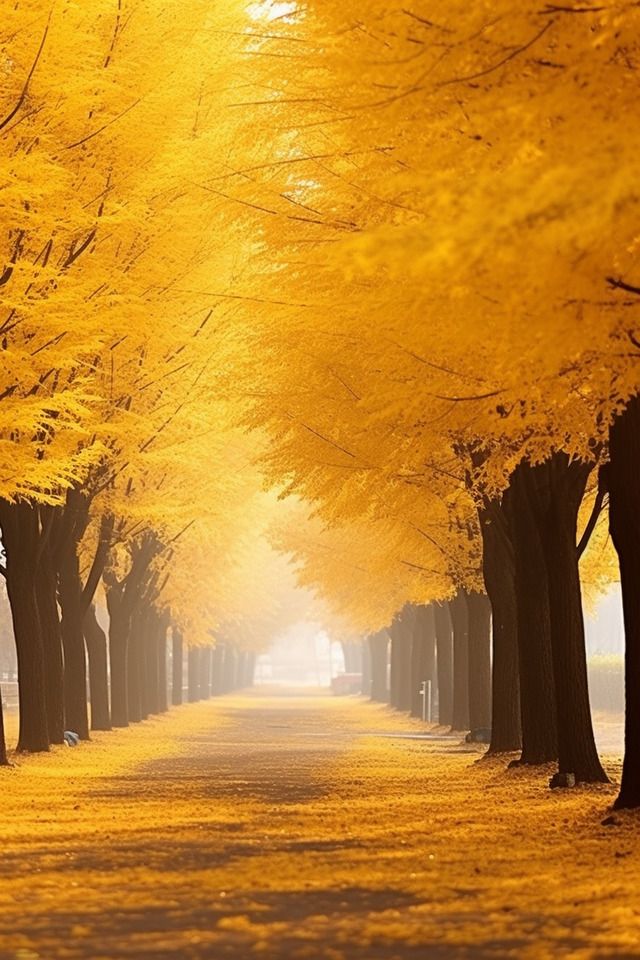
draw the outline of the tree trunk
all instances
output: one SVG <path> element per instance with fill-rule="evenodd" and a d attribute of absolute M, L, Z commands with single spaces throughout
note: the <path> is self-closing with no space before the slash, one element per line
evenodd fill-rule
<path fill-rule="evenodd" d="M 141 624 L 141 612 L 137 608 L 131 618 L 129 636 L 127 646 L 127 697 L 129 722 L 138 723 L 144 718 L 144 707 L 142 693 L 142 679 L 144 672 L 144 648 Z"/>
<path fill-rule="evenodd" d="M 525 764 L 542 764 L 557 760 L 558 748 L 556 714 L 551 645 L 550 610 L 547 571 L 539 530 L 533 514 L 531 502 L 531 468 L 522 462 L 512 474 L 507 506 L 514 553 L 522 735 L 522 752 L 519 762 Z"/>
<path fill-rule="evenodd" d="M 188 651 L 188 698 L 189 702 L 196 702 L 200 699 L 199 692 L 199 658 L 200 650 L 196 647 L 191 647 Z"/>
<path fill-rule="evenodd" d="M 466 594 L 460 589 L 456 596 L 449 604 L 451 618 L 453 630 L 453 687 L 452 730 L 459 731 L 469 730 L 469 653 L 468 636 L 469 620 Z"/>
<path fill-rule="evenodd" d="M 64 679 L 65 721 L 67 729 L 76 732 L 82 740 L 89 740 L 89 724 L 87 700 L 87 668 L 83 626 L 84 612 L 82 601 L 82 588 L 76 542 L 70 538 L 62 545 L 58 563 L 58 579 L 62 613 L 61 624 L 64 658 Z"/>
<path fill-rule="evenodd" d="M 200 649 L 199 676 L 199 698 L 206 700 L 210 698 L 211 694 L 211 650 L 208 646 Z"/>
<path fill-rule="evenodd" d="M 640 535 L 640 488 L 638 482 L 640 474 L 640 397 L 636 395 L 631 399 L 623 412 L 615 419 L 610 432 L 610 461 L 605 474 L 609 491 L 609 518 L 611 535 L 619 558 L 626 642 L 625 657 L 625 680 L 626 702 L 625 727 L 625 752 L 620 790 L 614 806 L 619 809 L 640 807 Z"/>
<path fill-rule="evenodd" d="M 56 594 L 56 574 L 52 556 L 50 542 L 41 543 L 41 556 L 34 572 L 36 597 L 42 637 L 45 672 L 46 699 L 49 739 L 51 743 L 60 744 L 64 743 L 65 719 L 64 668 L 61 626 Z"/>
<path fill-rule="evenodd" d="M 388 674 L 389 644 L 389 636 L 386 630 L 381 630 L 369 636 L 369 644 L 371 668 L 371 676 L 370 699 L 376 702 L 389 703 Z"/>
<path fill-rule="evenodd" d="M 224 674 L 224 679 L 223 688 L 225 693 L 229 693 L 233 691 L 237 688 L 237 652 L 235 647 L 228 643 L 225 647 Z"/>
<path fill-rule="evenodd" d="M 183 639 L 182 634 L 175 624 L 172 628 L 172 680 L 171 701 L 173 705 L 181 705 L 183 701 Z"/>
<path fill-rule="evenodd" d="M 158 615 L 153 607 L 148 607 L 144 619 L 144 628 L 143 639 L 145 654 L 145 667 L 144 690 L 145 714 L 150 715 L 157 715 L 160 711 L 160 673 L 158 635 L 159 631 Z"/>
<path fill-rule="evenodd" d="M 212 661 L 212 696 L 218 696 L 223 693 L 224 673 L 224 645 L 220 642 L 213 648 Z"/>
<path fill-rule="evenodd" d="M 121 728 L 129 726 L 128 692 L 129 686 L 128 672 L 129 668 L 129 654 L 128 650 L 130 629 L 129 620 L 125 607 L 115 592 L 107 591 L 107 599 L 110 617 L 109 635 L 110 681 L 111 701 L 111 721 L 114 728 Z"/>
<path fill-rule="evenodd" d="M 91 730 L 111 730 L 111 724 L 109 702 L 109 692 L 106 636 L 96 617 L 95 603 L 91 603 L 84 617 L 83 625 L 86 645 L 88 653 L 91 719 Z"/>
<path fill-rule="evenodd" d="M 362 668 L 361 647 L 359 641 L 347 640 L 343 640 L 341 643 L 346 673 L 362 673 Z"/>
<path fill-rule="evenodd" d="M 0 689 L 0 765 L 5 766 L 9 764 L 6 748 L 6 743 L 3 708 L 1 687 Z"/>
<path fill-rule="evenodd" d="M 437 603 L 434 607 L 434 622 L 436 634 L 437 677 L 438 683 L 438 724 L 449 727 L 453 721 L 453 642 L 451 618 L 448 603 Z"/>
<path fill-rule="evenodd" d="M 508 520 L 504 506 L 495 500 L 478 512 L 483 542 L 483 571 L 486 590 L 491 601 L 492 617 L 492 644 L 493 650 L 492 673 L 491 741 L 488 753 L 493 754 L 521 750 L 522 744 L 520 709 L 520 689 L 517 632 L 517 617 L 515 583 L 515 563 L 513 545 L 510 538 Z"/>
<path fill-rule="evenodd" d="M 423 706 L 426 689 L 423 696 L 422 683 L 431 682 L 433 691 L 435 675 L 435 626 L 433 605 L 417 608 L 416 613 L 412 647 L 412 664 L 411 669 L 413 686 L 412 691 L 412 715 L 419 718 L 423 717 Z"/>
<path fill-rule="evenodd" d="M 0 520 L 6 557 L 6 581 L 8 597 L 11 609 L 18 664 L 20 723 L 18 750 L 34 752 L 49 751 L 49 743 L 44 654 L 40 622 L 36 597 L 35 575 L 38 561 L 39 533 L 39 521 L 37 509 L 27 501 L 11 503 L 0 499 Z"/>
<path fill-rule="evenodd" d="M 488 743 L 491 735 L 491 609 L 489 598 L 484 594 L 470 592 L 467 596 L 468 620 L 468 664 L 469 716 L 470 738 L 472 742 Z"/>
<path fill-rule="evenodd" d="M 158 675 L 158 709 L 161 714 L 168 711 L 167 667 L 167 633 L 169 622 L 166 613 L 161 613 L 158 618 L 158 630 L 156 639 L 157 647 Z"/>
<path fill-rule="evenodd" d="M 400 677 L 401 673 L 400 658 L 400 646 L 401 646 L 399 625 L 396 616 L 389 630 L 390 643 L 389 648 L 389 702 L 392 707 L 397 708 L 400 700 Z"/>
<path fill-rule="evenodd" d="M 536 470 L 536 479 L 540 484 L 536 499 L 548 576 L 552 656 L 558 731 L 558 749 L 559 775 L 552 781 L 552 785 L 565 786 L 575 782 L 608 782 L 597 753 L 590 711 L 578 552 L 576 547 L 578 512 L 592 466 L 571 460 L 561 451 Z"/>
<path fill-rule="evenodd" d="M 250 652 L 248 656 L 246 686 L 251 689 L 255 684 L 256 656 L 255 652 Z"/>
<path fill-rule="evenodd" d="M 369 639 L 362 639 L 361 644 L 362 648 L 361 652 L 362 664 L 362 678 L 361 693 L 370 697 L 372 681 L 372 670 L 370 644 Z"/>
<path fill-rule="evenodd" d="M 410 712 L 412 705 L 413 680 L 411 671 L 412 659 L 411 653 L 413 630 L 415 619 L 415 612 L 411 605 L 407 604 L 395 618 L 391 628 L 391 705 L 401 711 Z"/>

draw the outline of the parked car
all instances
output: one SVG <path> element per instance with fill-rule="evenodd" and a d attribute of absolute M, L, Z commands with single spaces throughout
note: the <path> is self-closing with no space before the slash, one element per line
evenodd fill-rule
<path fill-rule="evenodd" d="M 343 673 L 336 676 L 331 679 L 331 691 L 334 696 L 357 694 L 361 693 L 362 689 L 362 673 Z"/>

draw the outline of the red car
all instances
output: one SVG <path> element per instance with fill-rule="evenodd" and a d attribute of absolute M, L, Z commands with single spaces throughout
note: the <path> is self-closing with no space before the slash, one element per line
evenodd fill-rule
<path fill-rule="evenodd" d="M 357 694 L 362 693 L 362 675 L 359 673 L 344 673 L 331 678 L 331 691 L 334 696 Z"/>

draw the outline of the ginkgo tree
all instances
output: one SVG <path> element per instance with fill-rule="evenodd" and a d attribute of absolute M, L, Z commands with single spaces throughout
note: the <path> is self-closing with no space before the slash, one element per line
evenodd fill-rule
<path fill-rule="evenodd" d="M 257 388 L 246 358 L 239 360 L 255 390 L 254 419 L 271 424 L 276 479 L 287 481 L 293 473 L 312 498 L 336 496 L 325 475 L 355 473 L 365 501 L 369 496 L 367 457 L 356 457 L 350 440 L 386 424 L 403 467 L 424 477 L 444 441 L 454 452 L 480 509 L 509 493 L 519 647 L 527 690 L 522 716 L 527 732 L 524 761 L 560 760 L 558 783 L 605 778 L 595 751 L 589 715 L 576 543 L 578 513 L 592 467 L 606 460 L 608 425 L 636 389 L 635 313 L 637 292 L 631 279 L 635 246 L 634 142 L 623 119 L 630 107 L 634 82 L 633 59 L 620 53 L 634 48 L 637 12 L 623 4 L 606 7 L 484 7 L 454 11 L 443 4 L 428 15 L 379 3 L 356 20 L 344 4 L 307 5 L 290 10 L 258 45 L 270 54 L 241 105 L 281 134 L 252 148 L 239 140 L 238 155 L 208 181 L 244 210 L 262 244 L 261 273 L 252 275 L 251 331 L 266 362 Z M 285 59 L 296 65 L 282 82 L 272 64 Z M 542 690 L 544 710 L 532 718 L 528 707 Z M 599 132 L 595 144 L 587 134 L 595 123 Z"/>

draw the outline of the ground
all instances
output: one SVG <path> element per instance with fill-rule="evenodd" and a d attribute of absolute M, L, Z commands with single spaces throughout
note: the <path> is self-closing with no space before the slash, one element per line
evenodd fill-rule
<path fill-rule="evenodd" d="M 90 744 L 17 759 L 15 767 L 0 771 L 0 813 L 4 836 L 0 868 L 0 957 L 18 960 L 92 960 L 204 958 L 246 960 L 451 960 L 455 958 L 640 957 L 640 814 L 620 813 L 607 825 L 615 786 L 549 792 L 547 771 L 506 770 L 506 759 L 488 760 L 456 739 L 416 739 L 423 725 L 357 698 L 252 694 L 180 707 L 128 730 L 96 735 Z M 607 767 L 619 777 L 618 760 Z"/>

